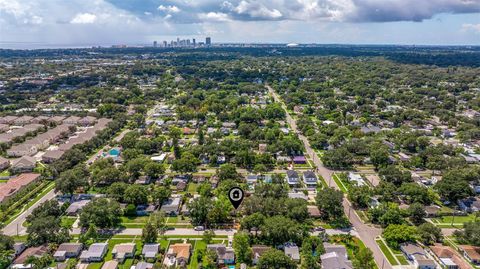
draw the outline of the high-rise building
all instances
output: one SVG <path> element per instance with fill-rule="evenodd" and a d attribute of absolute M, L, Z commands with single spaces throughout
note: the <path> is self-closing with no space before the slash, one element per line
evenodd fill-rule
<path fill-rule="evenodd" d="M 153 43 L 153 47 L 156 48 L 157 46 L 157 41 L 154 41 Z"/>
<path fill-rule="evenodd" d="M 206 43 L 205 41 L 206 46 L 210 46 L 211 44 L 211 38 L 210 37 L 206 37 Z"/>
<path fill-rule="evenodd" d="M 197 46 L 196 45 L 196 39 L 194 38 L 193 37 L 192 42 L 193 47 Z"/>
<path fill-rule="evenodd" d="M 166 48 L 168 45 L 167 41 L 163 41 L 163 46 Z"/>

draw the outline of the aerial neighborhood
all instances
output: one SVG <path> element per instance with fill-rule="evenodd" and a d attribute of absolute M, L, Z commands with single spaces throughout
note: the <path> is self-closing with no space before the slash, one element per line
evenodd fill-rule
<path fill-rule="evenodd" d="M 446 51 L 438 55 L 426 49 L 429 59 L 413 57 L 408 49 L 377 48 L 366 46 L 353 53 L 343 48 L 218 48 L 180 49 L 175 52 L 143 48 L 47 50 L 43 51 L 0 52 L 0 223 L 0 268 L 80 268 L 84 269 L 215 268 L 274 268 L 373 269 L 378 268 L 463 269 L 480 267 L 480 67 L 476 65 L 446 64 L 445 55 L 463 56 L 461 51 Z M 241 196 L 230 197 L 230 190 L 240 189 Z"/>

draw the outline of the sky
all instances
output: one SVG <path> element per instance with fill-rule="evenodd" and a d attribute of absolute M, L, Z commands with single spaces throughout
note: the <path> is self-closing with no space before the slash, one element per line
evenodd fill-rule
<path fill-rule="evenodd" d="M 164 40 L 195 38 L 202 42 L 206 36 L 210 36 L 213 42 L 266 43 L 368 44 L 464 45 L 480 45 L 480 0 L 0 0 L 0 48 L 78 47 L 98 45 L 109 46 L 115 44 L 140 45 L 151 44 L 156 40 L 160 43 Z"/>

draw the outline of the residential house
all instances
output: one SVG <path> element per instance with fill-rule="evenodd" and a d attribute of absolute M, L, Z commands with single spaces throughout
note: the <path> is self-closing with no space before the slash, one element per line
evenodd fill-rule
<path fill-rule="evenodd" d="M 121 263 L 122 263 L 128 258 L 133 258 L 136 248 L 136 244 L 134 243 L 121 243 L 123 244 L 119 244 L 115 245 L 112 251 L 112 257 Z"/>
<path fill-rule="evenodd" d="M 427 217 L 431 218 L 434 217 L 438 216 L 438 212 L 439 213 L 441 209 L 442 208 L 436 205 L 428 205 L 430 206 L 425 206 L 424 208 L 427 215 Z"/>
<path fill-rule="evenodd" d="M 377 126 L 370 125 L 368 126 L 362 126 L 360 130 L 363 134 L 367 134 L 378 133 L 381 131 L 381 128 Z"/>
<path fill-rule="evenodd" d="M 38 147 L 32 144 L 27 144 L 23 143 L 14 146 L 9 149 L 7 149 L 7 154 L 9 157 L 13 157 L 30 156 L 36 154 L 38 151 Z"/>
<path fill-rule="evenodd" d="M 60 261 L 64 261 L 69 258 L 75 258 L 79 256 L 83 248 L 83 244 L 81 243 L 62 243 L 64 244 L 60 244 L 53 256 L 57 262 Z"/>
<path fill-rule="evenodd" d="M 289 198 L 297 199 L 301 199 L 308 200 L 308 197 L 302 192 L 289 192 L 288 195 Z"/>
<path fill-rule="evenodd" d="M 235 256 L 233 248 L 229 247 L 224 246 L 226 245 L 220 244 L 211 244 L 207 245 L 207 250 L 211 250 L 215 252 L 217 255 L 217 264 L 220 266 L 228 264 L 235 264 Z"/>
<path fill-rule="evenodd" d="M 38 116 L 34 118 L 30 121 L 33 123 L 38 124 L 43 124 L 44 122 L 48 122 L 50 118 L 47 116 Z"/>
<path fill-rule="evenodd" d="M 348 259 L 347 252 L 346 248 L 342 245 L 336 245 L 328 243 L 324 243 L 325 254 L 320 256 L 323 269 L 353 269 L 352 262 Z"/>
<path fill-rule="evenodd" d="M 62 121 L 63 124 L 72 125 L 76 125 L 80 122 L 78 121 L 82 118 L 75 116 L 71 116 L 67 118 Z"/>
<path fill-rule="evenodd" d="M 410 156 L 402 152 L 398 153 L 398 155 L 401 161 L 408 161 L 412 158 Z"/>
<path fill-rule="evenodd" d="M 317 181 L 318 179 L 315 173 L 314 172 L 309 170 L 310 171 L 305 171 L 303 174 L 303 181 L 307 187 L 316 187 L 317 185 Z"/>
<path fill-rule="evenodd" d="M 155 260 L 159 252 L 160 246 L 159 244 L 153 243 L 144 244 L 144 245 L 142 249 L 142 254 L 146 260 Z"/>
<path fill-rule="evenodd" d="M 252 248 L 253 257 L 252 262 L 255 266 L 258 262 L 260 257 L 267 251 L 271 249 L 271 247 L 263 245 L 253 245 Z"/>
<path fill-rule="evenodd" d="M 10 165 L 10 161 L 7 159 L 0 156 L 0 171 L 1 171 L 9 167 Z"/>
<path fill-rule="evenodd" d="M 289 185 L 298 185 L 299 183 L 299 178 L 298 173 L 294 170 L 287 170 L 286 173 L 286 180 Z"/>
<path fill-rule="evenodd" d="M 29 269 L 33 267 L 31 265 L 26 263 L 29 257 L 40 257 L 45 254 L 48 250 L 48 248 L 45 244 L 41 246 L 35 247 L 31 247 L 24 250 L 12 263 L 12 268 L 23 269 Z"/>
<path fill-rule="evenodd" d="M 293 244 L 286 244 L 284 250 L 285 255 L 291 258 L 293 261 L 298 262 L 300 261 L 300 254 L 298 246 L 297 246 Z"/>
<path fill-rule="evenodd" d="M 178 215 L 179 211 L 180 211 L 181 199 L 180 197 L 172 197 L 163 203 L 160 209 L 163 212 L 168 215 L 174 216 Z"/>
<path fill-rule="evenodd" d="M 175 244 L 171 244 L 165 256 L 164 264 L 168 267 L 174 266 L 183 267 L 181 268 L 186 267 L 189 261 L 191 253 L 192 245 L 187 243 L 179 243 Z"/>
<path fill-rule="evenodd" d="M 89 116 L 85 116 L 87 117 L 84 117 L 78 120 L 78 124 L 82 126 L 89 126 L 95 124 L 95 123 L 97 119 L 95 117 Z"/>
<path fill-rule="evenodd" d="M 0 133 L 1 133 L 9 131 L 10 128 L 9 125 L 5 124 L 0 124 Z"/>
<path fill-rule="evenodd" d="M 459 248 L 460 251 L 468 261 L 476 265 L 480 265 L 480 247 L 473 246 L 467 245 L 460 245 Z"/>
<path fill-rule="evenodd" d="M 256 184 L 258 180 L 258 176 L 253 174 L 250 174 L 249 176 L 248 174 L 246 178 L 247 184 L 252 185 Z"/>
<path fill-rule="evenodd" d="M 143 261 L 138 263 L 133 267 L 132 265 L 131 269 L 133 268 L 134 269 L 152 269 L 154 265 L 155 264 L 151 263 L 144 262 Z"/>
<path fill-rule="evenodd" d="M 138 205 L 136 208 L 136 212 L 137 216 L 145 216 L 149 215 L 155 211 L 157 209 L 155 205 L 153 204 L 148 204 L 146 205 Z"/>
<path fill-rule="evenodd" d="M 419 246 L 411 243 L 401 244 L 400 249 L 409 261 L 410 261 L 414 264 L 416 268 L 421 269 L 434 269 L 437 267 L 435 261 L 428 257 L 428 256 L 424 249 Z"/>
<path fill-rule="evenodd" d="M 44 125 L 40 124 L 26 124 L 28 125 L 24 125 L 22 129 L 16 129 L 14 130 L 21 131 L 22 131 L 23 134 L 22 135 L 26 134 L 27 132 L 31 132 L 36 131 L 42 128 L 44 128 Z"/>
<path fill-rule="evenodd" d="M 258 147 L 259 147 L 259 153 L 265 153 L 267 149 L 267 144 L 260 143 Z"/>
<path fill-rule="evenodd" d="M 313 205 L 308 205 L 307 208 L 308 212 L 310 217 L 314 218 L 318 218 L 321 217 L 321 213 L 317 206 Z"/>
<path fill-rule="evenodd" d="M 15 177 L 10 179 L 5 183 L 0 185 L 0 203 L 5 201 L 10 198 L 14 196 L 18 191 L 34 182 L 38 181 L 40 178 L 40 174 L 27 173 L 25 174 L 21 174 Z"/>
<path fill-rule="evenodd" d="M 106 243 L 94 243 L 86 250 L 82 251 L 82 252 L 79 259 L 83 262 L 101 262 L 106 254 L 108 250 L 108 244 Z"/>
<path fill-rule="evenodd" d="M 91 200 L 78 200 L 80 201 L 76 201 L 72 202 L 66 210 L 66 215 L 70 216 L 74 216 L 78 215 L 81 211 Z"/>
<path fill-rule="evenodd" d="M 63 116 L 55 116 L 48 119 L 49 124 L 50 123 L 54 123 L 59 124 L 63 123 L 63 120 L 65 120 L 65 117 Z"/>
<path fill-rule="evenodd" d="M 433 246 L 429 247 L 433 253 L 437 258 L 439 260 L 440 264 L 443 268 L 450 269 L 470 269 L 471 267 L 456 251 L 449 246 L 444 246 L 438 243 Z"/>
<path fill-rule="evenodd" d="M 61 158 L 65 152 L 61 150 L 47 150 L 42 156 L 42 161 L 45 163 L 51 163 Z"/>
<path fill-rule="evenodd" d="M 3 116 L 5 117 L 0 117 L 0 123 L 3 124 L 13 124 L 14 120 L 18 118 L 17 116 Z"/>
<path fill-rule="evenodd" d="M 32 121 L 33 117 L 29 116 L 22 116 L 20 117 L 15 119 L 13 122 L 14 125 L 19 125 L 24 126 L 22 125 L 30 124 Z"/>
<path fill-rule="evenodd" d="M 293 158 L 293 162 L 296 164 L 306 164 L 307 162 L 307 160 L 305 156 L 301 155 L 299 156 L 294 156 Z"/>
<path fill-rule="evenodd" d="M 118 269 L 118 263 L 119 265 L 118 261 L 112 260 L 108 261 L 107 261 L 102 265 L 101 269 Z"/>
<path fill-rule="evenodd" d="M 14 257 L 18 257 L 26 248 L 26 246 L 24 242 L 15 242 L 13 246 L 13 248 L 14 254 L 13 252 Z"/>
<path fill-rule="evenodd" d="M 231 129 L 236 127 L 236 124 L 233 122 L 223 122 L 222 125 L 222 127 Z"/>
<path fill-rule="evenodd" d="M 469 197 L 471 198 L 466 198 L 458 201 L 458 205 L 461 211 L 468 212 L 468 213 L 477 212 L 480 210 L 480 198 L 474 197 Z"/>
<path fill-rule="evenodd" d="M 361 175 L 352 173 L 353 172 L 349 172 L 348 175 L 348 180 L 351 182 L 355 183 L 359 186 L 361 186 L 365 185 L 365 182 Z"/>
<path fill-rule="evenodd" d="M 11 167 L 10 169 L 15 173 L 32 172 L 36 166 L 36 161 L 33 157 L 29 156 L 24 156 L 22 157 L 12 161 L 11 163 Z"/>

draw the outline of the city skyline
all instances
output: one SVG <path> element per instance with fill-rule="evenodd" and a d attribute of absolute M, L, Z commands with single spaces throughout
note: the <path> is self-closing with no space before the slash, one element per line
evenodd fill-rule
<path fill-rule="evenodd" d="M 436 0 L 423 2 L 391 0 L 387 1 L 367 0 L 356 1 L 350 0 L 268 1 L 224 1 L 148 0 L 133 4 L 128 1 L 116 0 L 75 1 L 15 0 L 0 0 L 0 19 L 2 26 L 0 30 L 0 48 L 22 48 L 108 46 L 120 44 L 131 45 L 150 45 L 155 41 L 171 40 L 178 36 L 187 39 L 211 37 L 214 43 L 302 43 L 335 44 L 465 45 L 480 45 L 480 1 L 446 0 Z"/>

